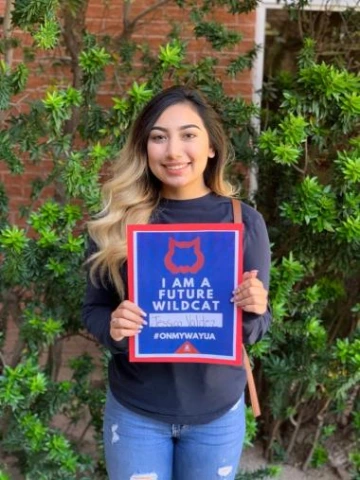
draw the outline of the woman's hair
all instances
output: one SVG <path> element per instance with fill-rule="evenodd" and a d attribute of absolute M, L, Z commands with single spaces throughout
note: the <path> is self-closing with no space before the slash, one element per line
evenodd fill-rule
<path fill-rule="evenodd" d="M 108 279 L 112 281 L 121 297 L 124 293 L 124 284 L 119 270 L 127 259 L 126 226 L 130 224 L 147 224 L 154 209 L 159 204 L 161 185 L 148 167 L 147 154 L 147 145 L 150 132 L 156 121 L 167 108 L 175 104 L 185 103 L 191 106 L 201 118 L 206 128 L 209 138 L 210 145 L 216 154 L 213 158 L 209 158 L 204 174 L 205 183 L 210 190 L 219 195 L 230 196 L 234 194 L 234 188 L 224 180 L 224 169 L 228 159 L 228 142 L 220 118 L 204 96 L 198 91 L 187 87 L 175 86 L 164 90 L 152 98 L 140 113 L 132 127 L 126 143 L 112 169 L 112 178 L 103 185 L 102 192 L 104 207 L 94 220 L 88 222 L 89 234 L 98 246 L 98 251 L 90 256 L 90 277 L 94 284 L 98 276 L 103 283 Z"/>

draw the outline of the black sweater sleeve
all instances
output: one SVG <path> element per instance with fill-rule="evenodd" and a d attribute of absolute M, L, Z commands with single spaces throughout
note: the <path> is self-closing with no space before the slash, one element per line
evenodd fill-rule
<path fill-rule="evenodd" d="M 270 244 L 266 227 L 262 216 L 257 212 L 256 218 L 251 219 L 251 227 L 245 224 L 246 231 L 244 249 L 244 272 L 254 270 L 258 270 L 258 277 L 263 283 L 265 288 L 269 290 L 270 265 L 271 261 L 270 254 Z M 262 315 L 252 314 L 254 313 L 243 312 L 243 343 L 252 344 L 260 340 L 265 334 L 270 326 L 271 316 L 269 304 L 266 312 Z"/>
<path fill-rule="evenodd" d="M 110 335 L 110 324 L 111 314 L 118 306 L 121 300 L 114 287 L 109 281 L 105 286 L 98 277 L 97 281 L 97 285 L 92 284 L 89 274 L 89 266 L 87 269 L 87 283 L 85 296 L 82 308 L 82 321 L 86 329 L 103 345 L 109 349 L 113 353 L 119 353 L 127 350 L 127 339 L 124 339 L 119 342 L 114 341 Z M 91 239 L 86 257 L 87 258 L 96 251 L 96 245 Z"/>

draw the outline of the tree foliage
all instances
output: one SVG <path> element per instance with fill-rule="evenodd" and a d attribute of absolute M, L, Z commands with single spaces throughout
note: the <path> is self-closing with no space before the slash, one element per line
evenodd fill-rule
<path fill-rule="evenodd" d="M 259 348 L 269 390 L 270 408 L 276 420 L 269 429 L 281 443 L 279 432 L 288 418 L 304 424 L 318 415 L 318 434 L 331 416 L 349 410 L 348 398 L 356 409 L 360 375 L 359 352 L 359 308 L 360 224 L 359 209 L 360 203 L 359 176 L 360 172 L 359 125 L 360 77 L 343 69 L 315 60 L 316 44 L 308 38 L 299 57 L 299 71 L 284 84 L 282 72 L 274 81 L 279 83 L 274 98 L 274 108 L 268 118 L 268 128 L 261 133 L 259 140 L 260 153 L 259 163 L 262 188 L 259 192 L 258 205 L 268 219 L 274 244 L 274 261 L 272 279 L 272 303 L 274 322 L 271 334 L 272 341 L 262 351 L 260 346 L 254 346 L 254 355 Z M 321 455 L 320 447 L 313 453 Z M 290 454 L 294 444 L 285 453 Z"/>

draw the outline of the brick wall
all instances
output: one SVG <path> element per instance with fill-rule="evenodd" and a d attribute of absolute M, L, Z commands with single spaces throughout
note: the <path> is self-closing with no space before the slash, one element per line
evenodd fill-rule
<path fill-rule="evenodd" d="M 170 30 L 172 21 L 179 21 L 184 39 L 188 41 L 188 48 L 190 60 L 195 60 L 207 53 L 213 52 L 207 43 L 203 40 L 195 40 L 188 21 L 188 13 L 172 4 L 148 14 L 134 32 L 133 39 L 141 41 L 145 38 L 156 51 Z M 26 103 L 34 99 L 42 97 L 48 85 L 53 84 L 67 85 L 69 70 L 65 67 L 53 67 L 51 63 L 54 57 L 59 58 L 66 54 L 60 46 L 53 52 L 40 52 L 31 66 L 31 73 L 27 90 L 16 99 L 15 109 L 20 110 L 26 109 Z M 87 27 L 92 33 L 97 34 L 119 35 L 122 31 L 123 9 L 123 0 L 90 0 L 87 11 Z M 20 177 L 11 175 L 0 161 L 0 180 L 5 183 L 6 189 L 10 197 L 10 221 L 19 223 L 18 206 L 27 203 L 30 190 L 30 181 L 45 174 L 44 166 L 31 165 L 26 168 L 26 173 Z M 230 59 L 254 46 L 256 13 L 233 16 L 220 9 L 213 13 L 214 19 L 224 21 L 228 27 L 236 29 L 243 34 L 243 40 L 239 46 L 230 52 L 219 55 L 218 75 L 223 78 L 226 65 Z M 228 78 L 223 81 L 227 92 L 233 95 L 240 94 L 250 101 L 253 91 L 250 72 L 246 72 L 233 80 Z M 68 358 L 89 349 L 94 352 L 94 347 L 76 339 L 64 344 L 63 370 L 60 377 L 66 377 L 68 372 L 66 368 Z M 102 102 L 109 105 L 113 96 L 120 96 L 127 86 L 117 87 L 110 80 L 104 83 L 99 94 Z M 8 341 L 5 352 L 5 358 L 9 360 L 17 338 L 17 328 L 12 324 L 9 329 Z M 156 2 L 147 0 L 131 2 L 131 20 L 148 7 Z M 14 32 L 21 37 L 24 44 L 31 45 L 31 38 L 21 32 Z M 21 49 L 14 49 L 14 64 L 21 60 Z M 0 0 L 0 16 L 4 16 L 5 0 Z M 44 197 L 52 195 L 52 189 L 47 189 L 44 193 Z"/>

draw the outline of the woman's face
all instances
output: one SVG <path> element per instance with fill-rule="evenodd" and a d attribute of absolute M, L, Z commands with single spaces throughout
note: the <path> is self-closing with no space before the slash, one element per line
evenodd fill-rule
<path fill-rule="evenodd" d="M 151 130 L 147 144 L 148 165 L 151 171 L 162 184 L 162 194 L 165 198 L 178 199 L 188 199 L 200 197 L 209 192 L 204 181 L 204 172 L 209 158 L 213 158 L 216 154 L 210 144 L 208 133 L 201 118 L 193 107 L 188 103 L 179 103 L 167 108 L 157 120 Z"/>

